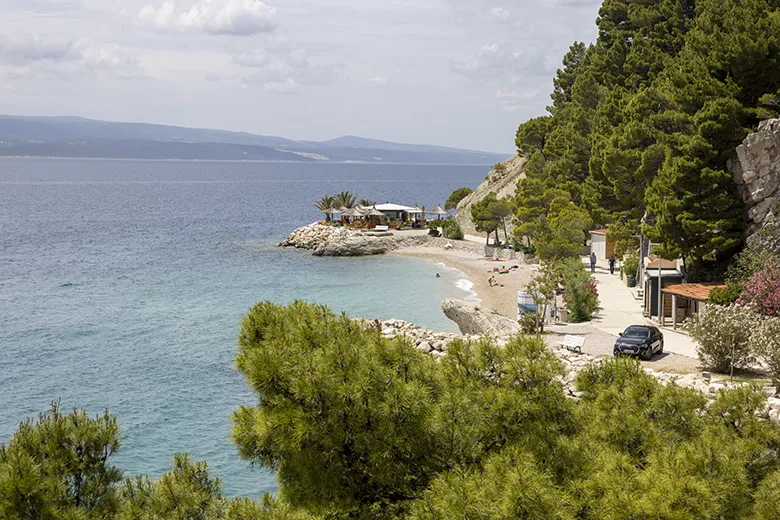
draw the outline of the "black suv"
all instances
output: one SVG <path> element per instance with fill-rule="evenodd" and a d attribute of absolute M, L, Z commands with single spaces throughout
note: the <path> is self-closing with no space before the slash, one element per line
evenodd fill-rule
<path fill-rule="evenodd" d="M 651 360 L 655 353 L 663 353 L 664 347 L 663 335 L 659 329 L 653 326 L 635 325 L 627 328 L 619 336 L 614 345 L 613 353 L 615 356 L 622 355 L 637 355 L 644 360 Z"/>

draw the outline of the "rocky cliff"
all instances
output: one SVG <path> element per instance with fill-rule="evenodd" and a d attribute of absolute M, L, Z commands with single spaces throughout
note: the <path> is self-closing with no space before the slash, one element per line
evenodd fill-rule
<path fill-rule="evenodd" d="M 471 219 L 471 206 L 486 197 L 491 192 L 495 193 L 498 198 L 514 195 L 518 180 L 525 177 L 524 170 L 526 161 L 524 157 L 516 156 L 502 163 L 504 166 L 503 171 L 492 170 L 488 175 L 485 181 L 476 188 L 472 194 L 462 200 L 457 207 L 456 219 L 465 234 L 481 236 L 475 229 Z"/>
<path fill-rule="evenodd" d="M 748 136 L 737 149 L 737 160 L 731 162 L 730 166 L 746 208 L 749 225 L 747 243 L 751 245 L 769 249 L 780 254 L 780 119 L 761 121 L 758 131 Z"/>

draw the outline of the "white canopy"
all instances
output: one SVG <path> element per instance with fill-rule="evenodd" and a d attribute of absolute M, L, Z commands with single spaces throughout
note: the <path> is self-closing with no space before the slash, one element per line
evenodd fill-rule
<path fill-rule="evenodd" d="M 377 210 L 382 211 L 392 212 L 393 211 L 397 212 L 404 211 L 408 212 L 413 210 L 414 208 L 406 206 L 396 204 L 388 203 L 383 204 L 377 204 L 375 207 Z"/>

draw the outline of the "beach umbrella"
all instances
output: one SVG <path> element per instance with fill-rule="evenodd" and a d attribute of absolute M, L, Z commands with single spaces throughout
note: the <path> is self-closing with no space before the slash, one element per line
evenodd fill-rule
<path fill-rule="evenodd" d="M 363 217 L 364 213 L 358 209 L 356 208 L 351 208 L 341 212 L 342 217 L 343 216 L 352 217 Z"/>
<path fill-rule="evenodd" d="M 418 214 L 422 213 L 422 211 L 416 204 L 415 207 L 407 210 L 407 213 L 414 214 Z"/>
<path fill-rule="evenodd" d="M 373 216 L 384 217 L 385 215 L 384 213 L 376 209 L 376 207 L 371 207 L 373 208 L 368 208 L 368 213 L 365 214 L 368 216 Z"/>
<path fill-rule="evenodd" d="M 439 215 L 447 215 L 450 213 L 449 212 L 445 210 L 439 205 L 437 205 L 435 209 L 428 212 L 429 214 L 441 216 Z"/>

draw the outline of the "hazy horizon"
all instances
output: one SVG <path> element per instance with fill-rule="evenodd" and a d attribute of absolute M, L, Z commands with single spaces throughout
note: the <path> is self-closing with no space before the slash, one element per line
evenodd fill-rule
<path fill-rule="evenodd" d="M 398 0 L 391 2 L 344 0 L 129 0 L 120 5 L 103 0 L 0 0 L 0 112 L 38 116 L 79 116 L 93 119 L 225 130 L 279 136 L 301 141 L 321 141 L 348 135 L 401 143 L 417 143 L 502 153 L 512 150 L 516 127 L 528 118 L 544 114 L 556 69 L 574 40 L 594 41 L 599 0 L 497 0 L 484 4 L 459 0 Z"/>

